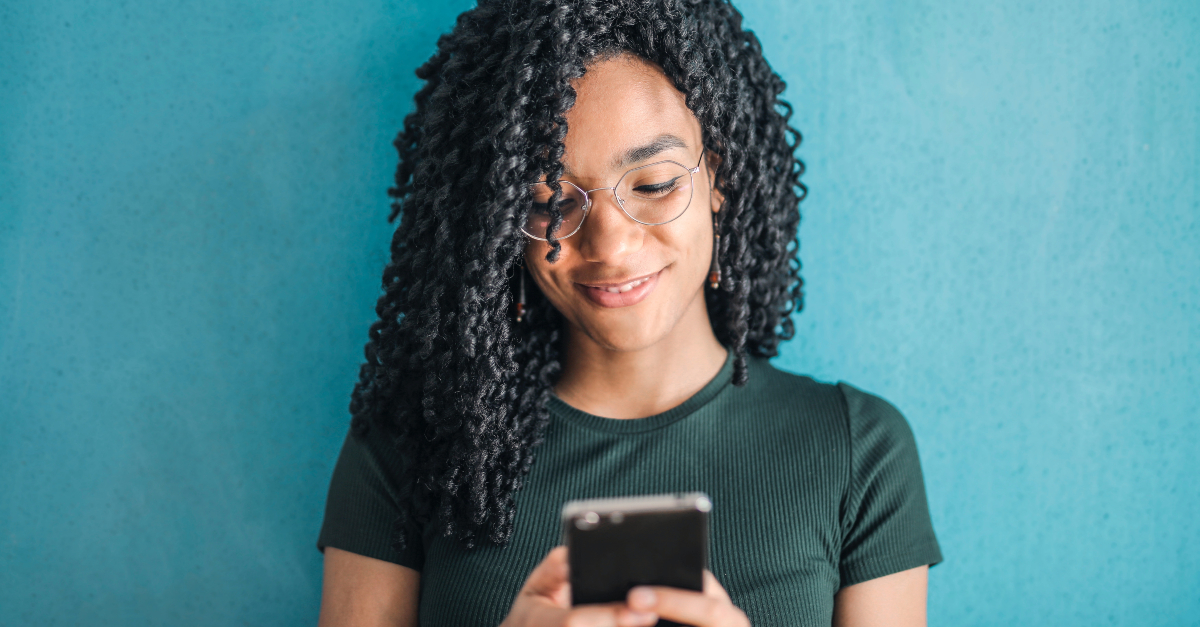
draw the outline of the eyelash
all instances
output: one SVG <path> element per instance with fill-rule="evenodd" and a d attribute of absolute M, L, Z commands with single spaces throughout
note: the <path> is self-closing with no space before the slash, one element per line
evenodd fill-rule
<path fill-rule="evenodd" d="M 632 189 L 645 194 L 666 195 L 678 188 L 678 182 L 683 177 L 676 177 L 662 183 L 646 185 L 642 185 Z M 532 211 L 535 213 L 548 213 L 549 203 L 533 203 Z"/>
<path fill-rule="evenodd" d="M 531 211 L 535 213 L 542 213 L 549 214 L 549 203 L 539 203 L 533 202 Z M 560 201 L 560 207 L 565 205 L 572 201 Z"/>
<path fill-rule="evenodd" d="M 635 191 L 639 191 L 653 193 L 660 193 L 673 191 L 677 186 L 680 177 L 676 177 L 666 182 L 653 185 L 645 185 L 634 188 Z"/>

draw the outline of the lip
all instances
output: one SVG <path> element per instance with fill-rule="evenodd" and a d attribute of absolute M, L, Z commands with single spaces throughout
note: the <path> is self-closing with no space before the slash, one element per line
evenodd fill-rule
<path fill-rule="evenodd" d="M 619 308 L 633 305 L 645 299 L 656 286 L 663 269 L 653 273 L 636 277 L 619 282 L 608 282 L 597 284 L 589 284 L 575 283 L 576 288 L 580 291 L 592 302 L 602 307 L 609 308 Z M 645 278 L 644 281 L 626 292 L 613 293 L 602 288 L 616 287 Z"/>

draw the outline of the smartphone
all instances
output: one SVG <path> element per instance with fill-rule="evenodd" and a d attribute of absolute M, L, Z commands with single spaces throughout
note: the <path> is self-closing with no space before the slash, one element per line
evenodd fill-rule
<path fill-rule="evenodd" d="M 704 569 L 708 568 L 708 515 L 712 508 L 711 500 L 703 492 L 692 492 L 570 501 L 561 509 L 563 543 L 567 545 L 572 605 L 624 601 L 630 588 L 639 585 L 660 585 L 702 591 Z M 676 625 L 672 622 L 661 620 L 658 625 Z"/>

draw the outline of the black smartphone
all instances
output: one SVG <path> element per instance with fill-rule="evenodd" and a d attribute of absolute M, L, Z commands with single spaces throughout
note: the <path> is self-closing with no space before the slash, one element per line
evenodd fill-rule
<path fill-rule="evenodd" d="M 702 591 L 704 569 L 708 568 L 708 515 L 712 507 L 710 499 L 703 492 L 693 492 L 569 501 L 562 508 L 562 542 L 567 546 L 572 605 L 624 601 L 630 588 L 639 585 L 660 585 Z M 660 620 L 659 625 L 677 625 L 672 621 Z"/>

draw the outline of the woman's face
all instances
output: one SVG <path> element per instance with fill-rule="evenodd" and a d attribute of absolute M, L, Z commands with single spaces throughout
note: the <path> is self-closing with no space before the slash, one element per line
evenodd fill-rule
<path fill-rule="evenodd" d="M 602 348 L 627 352 L 651 346 L 666 336 L 686 314 L 707 316 L 702 291 L 711 260 L 713 240 L 713 215 L 720 205 L 720 195 L 713 190 L 709 165 L 703 155 L 701 127 L 680 93 L 658 67 L 629 54 L 591 64 L 583 77 L 573 83 L 578 98 L 567 114 L 563 178 L 584 190 L 614 186 L 627 169 L 668 159 L 692 168 L 699 162 L 700 169 L 692 178 L 691 202 L 679 218 L 653 227 L 636 222 L 623 212 L 610 189 L 590 193 L 592 207 L 578 231 L 561 241 L 561 253 L 554 264 L 544 259 L 551 248 L 546 242 L 529 238 L 524 261 L 537 285 L 570 325 Z"/>

